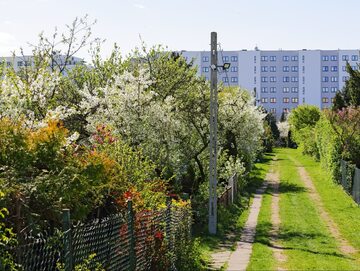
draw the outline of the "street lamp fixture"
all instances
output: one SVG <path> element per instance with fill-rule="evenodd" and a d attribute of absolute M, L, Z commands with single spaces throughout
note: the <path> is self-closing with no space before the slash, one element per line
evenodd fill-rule
<path fill-rule="evenodd" d="M 213 64 L 210 66 L 213 71 L 214 69 L 214 71 L 218 69 L 216 68 L 221 68 L 225 71 L 229 69 L 231 65 L 232 64 L 227 62 L 222 65 L 215 65 Z"/>

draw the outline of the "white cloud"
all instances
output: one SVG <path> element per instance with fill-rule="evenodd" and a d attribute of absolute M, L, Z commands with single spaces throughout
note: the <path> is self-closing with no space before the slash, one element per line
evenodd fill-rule
<path fill-rule="evenodd" d="M 133 4 L 134 7 L 140 9 L 145 9 L 145 6 L 141 4 L 137 3 Z"/>
<path fill-rule="evenodd" d="M 0 56 L 7 56 L 11 55 L 11 51 L 15 50 L 17 47 L 17 41 L 15 37 L 9 33 L 5 32 L 0 32 Z"/>

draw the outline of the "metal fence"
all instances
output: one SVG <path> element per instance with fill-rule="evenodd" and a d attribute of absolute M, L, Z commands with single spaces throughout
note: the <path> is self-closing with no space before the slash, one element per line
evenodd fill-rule
<path fill-rule="evenodd" d="M 355 167 L 353 164 L 349 164 L 349 163 L 343 160 L 340 161 L 340 166 L 341 178 L 340 183 L 343 187 L 346 192 L 349 193 L 357 204 L 360 204 L 360 169 Z"/>
<path fill-rule="evenodd" d="M 91 254 L 93 258 L 87 265 L 92 271 L 99 265 L 106 270 L 148 270 L 155 267 L 157 257 L 164 257 L 164 255 L 159 255 L 166 246 L 166 254 L 168 264 L 174 269 L 178 250 L 182 248 L 180 242 L 191 239 L 192 214 L 189 207 L 174 206 L 168 199 L 166 208 L 158 211 L 145 211 L 134 213 L 131 200 L 129 201 L 127 213 L 119 213 L 100 220 L 95 220 L 88 223 L 80 223 L 74 226 L 70 222 L 70 210 L 63 210 L 63 229 L 58 235 L 27 237 L 20 240 L 20 244 L 16 249 L 16 258 L 23 271 L 39 271 L 62 270 L 67 271 L 74 270 L 75 266 L 82 264 L 88 260 Z"/>
<path fill-rule="evenodd" d="M 225 206 L 229 206 L 229 205 L 234 203 L 234 200 L 237 194 L 238 187 L 237 183 L 238 181 L 238 177 L 236 173 L 234 175 L 229 178 L 227 186 L 226 185 L 225 190 L 218 198 L 218 203 L 223 205 Z"/>

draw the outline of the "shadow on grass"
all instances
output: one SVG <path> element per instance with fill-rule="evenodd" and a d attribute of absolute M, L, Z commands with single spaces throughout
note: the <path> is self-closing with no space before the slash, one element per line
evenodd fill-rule
<path fill-rule="evenodd" d="M 308 191 L 308 189 L 302 186 L 296 184 L 283 181 L 280 181 L 279 192 L 280 193 L 303 193 Z"/>
<path fill-rule="evenodd" d="M 304 248 L 296 246 L 283 246 L 275 245 L 269 240 L 275 239 L 281 242 L 297 241 L 295 240 L 300 239 L 324 239 L 328 238 L 326 235 L 322 234 L 311 233 L 295 231 L 291 230 L 283 229 L 281 233 L 280 233 L 275 236 L 271 234 L 272 224 L 268 222 L 258 223 L 256 230 L 255 243 L 259 243 L 267 246 L 273 248 L 283 250 L 290 250 L 301 251 L 317 255 L 331 256 L 339 258 L 352 259 L 351 257 L 335 252 L 330 252 L 311 250 L 313 249 Z"/>

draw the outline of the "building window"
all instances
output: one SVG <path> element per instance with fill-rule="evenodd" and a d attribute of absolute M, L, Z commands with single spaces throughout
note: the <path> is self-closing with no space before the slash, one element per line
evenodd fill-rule
<path fill-rule="evenodd" d="M 337 92 L 337 88 L 335 87 L 331 87 L 331 92 L 333 93 Z"/>
<path fill-rule="evenodd" d="M 322 103 L 328 103 L 329 102 L 329 98 L 325 97 L 322 98 Z"/>
<path fill-rule="evenodd" d="M 268 78 L 266 77 L 261 77 L 261 82 L 268 82 Z"/>
<path fill-rule="evenodd" d="M 268 61 L 268 57 L 266 56 L 261 56 L 261 61 Z"/>
<path fill-rule="evenodd" d="M 254 56 L 254 63 L 256 63 L 256 56 Z"/>
<path fill-rule="evenodd" d="M 290 99 L 286 97 L 283 98 L 283 103 L 289 103 Z"/>
<path fill-rule="evenodd" d="M 292 93 L 298 93 L 298 87 L 292 87 L 291 90 Z"/>
<path fill-rule="evenodd" d="M 351 58 L 352 61 L 358 61 L 358 55 L 352 55 Z"/>
<path fill-rule="evenodd" d="M 276 72 L 276 66 L 270 66 L 270 72 Z"/>
<path fill-rule="evenodd" d="M 17 64 L 18 67 L 22 67 L 23 66 L 23 62 L 22 61 L 18 61 Z"/>
<path fill-rule="evenodd" d="M 237 62 L 238 61 L 238 57 L 236 56 L 231 56 L 231 61 L 233 62 Z"/>
<path fill-rule="evenodd" d="M 305 77 L 303 75 L 302 79 L 302 83 L 305 84 Z"/>
<path fill-rule="evenodd" d="M 7 66 L 7 67 L 11 67 L 12 65 L 12 63 L 10 62 L 6 62 Z"/>
<path fill-rule="evenodd" d="M 276 56 L 270 56 L 270 61 L 276 61 Z"/>
<path fill-rule="evenodd" d="M 231 77 L 231 82 L 236 83 L 234 82 L 238 82 L 238 78 L 236 77 Z"/>
<path fill-rule="evenodd" d="M 298 99 L 299 98 L 295 97 L 291 99 L 292 103 L 298 103 Z"/>
<path fill-rule="evenodd" d="M 331 55 L 330 59 L 332 60 L 330 61 L 337 61 L 337 56 L 335 55 Z"/>
<path fill-rule="evenodd" d="M 272 97 L 271 99 L 270 97 L 270 103 L 276 103 L 276 98 Z"/>
<path fill-rule="evenodd" d="M 256 73 L 257 69 L 255 65 L 254 68 L 254 73 Z"/>
<path fill-rule="evenodd" d="M 209 57 L 208 56 L 204 56 L 203 58 L 203 62 L 209 62 Z"/>
<path fill-rule="evenodd" d="M 268 92 L 267 87 L 262 87 L 261 90 L 262 93 L 267 93 Z"/>
<path fill-rule="evenodd" d="M 289 109 L 287 108 L 283 108 L 283 112 L 285 113 L 289 113 Z"/>
<path fill-rule="evenodd" d="M 290 82 L 290 77 L 286 76 L 284 77 L 283 78 L 283 82 Z"/>
<path fill-rule="evenodd" d="M 289 66 L 283 66 L 283 72 L 289 72 Z"/>
<path fill-rule="evenodd" d="M 288 93 L 289 91 L 289 87 L 283 87 L 283 93 Z"/>
<path fill-rule="evenodd" d="M 223 56 L 222 58 L 223 62 L 228 62 L 229 61 L 229 57 L 227 56 Z"/>
<path fill-rule="evenodd" d="M 332 76 L 331 78 L 331 82 L 338 82 L 338 77 L 336 76 Z"/>
<path fill-rule="evenodd" d="M 331 98 L 331 103 L 334 103 L 335 102 L 335 98 Z"/>
<path fill-rule="evenodd" d="M 298 56 L 291 56 L 291 61 L 298 61 Z"/>
<path fill-rule="evenodd" d="M 270 87 L 270 93 L 276 93 L 276 87 Z"/>
<path fill-rule="evenodd" d="M 238 71 L 238 67 L 236 66 L 232 66 L 230 69 L 231 72 L 237 72 Z"/>
<path fill-rule="evenodd" d="M 298 82 L 298 77 L 291 77 L 291 82 Z"/>
<path fill-rule="evenodd" d="M 343 82 L 345 82 L 350 78 L 347 76 L 343 76 L 342 79 Z"/>
<path fill-rule="evenodd" d="M 270 108 L 270 113 L 275 114 L 276 112 L 276 108 Z"/>
<path fill-rule="evenodd" d="M 256 81 L 256 76 L 254 76 L 254 84 L 256 84 L 257 80 Z"/>
<path fill-rule="evenodd" d="M 302 72 L 305 73 L 305 66 L 302 66 Z"/>
<path fill-rule="evenodd" d="M 322 71 L 324 72 L 328 72 L 329 71 L 329 67 L 327 66 L 322 66 Z"/>
<path fill-rule="evenodd" d="M 268 98 L 261 98 L 261 103 L 267 103 L 268 102 Z"/>
<path fill-rule="evenodd" d="M 322 61 L 328 61 L 329 60 L 329 56 L 325 55 L 323 56 L 322 57 Z"/>
<path fill-rule="evenodd" d="M 357 70 L 357 66 L 352 66 L 353 71 L 354 70 Z"/>
<path fill-rule="evenodd" d="M 292 72 L 298 72 L 298 66 L 292 66 L 291 69 Z"/>
<path fill-rule="evenodd" d="M 342 71 L 347 71 L 346 68 L 346 66 L 342 66 Z"/>
<path fill-rule="evenodd" d="M 209 72 L 209 67 L 203 67 L 203 72 Z"/>
<path fill-rule="evenodd" d="M 329 88 L 327 87 L 322 87 L 322 92 L 325 93 L 329 92 Z"/>
<path fill-rule="evenodd" d="M 302 55 L 302 61 L 304 64 L 305 59 L 305 55 Z"/>
<path fill-rule="evenodd" d="M 263 72 L 267 72 L 268 70 L 268 66 L 261 66 L 261 71 Z"/>
<path fill-rule="evenodd" d="M 223 82 L 228 82 L 228 78 L 226 77 L 224 77 L 222 78 Z"/>
<path fill-rule="evenodd" d="M 347 55 L 343 55 L 342 58 L 343 61 L 348 61 L 349 60 L 349 56 Z"/>
<path fill-rule="evenodd" d="M 338 71 L 338 67 L 336 66 L 331 66 L 331 71 L 333 72 L 337 72 Z"/>
<path fill-rule="evenodd" d="M 329 81 L 329 77 L 328 76 L 324 76 L 323 78 L 322 76 L 322 82 L 328 82 Z"/>
<path fill-rule="evenodd" d="M 289 61 L 289 56 L 283 56 L 283 61 Z"/>
<path fill-rule="evenodd" d="M 270 78 L 270 82 L 276 82 L 276 77 L 275 76 L 271 76 Z"/>

